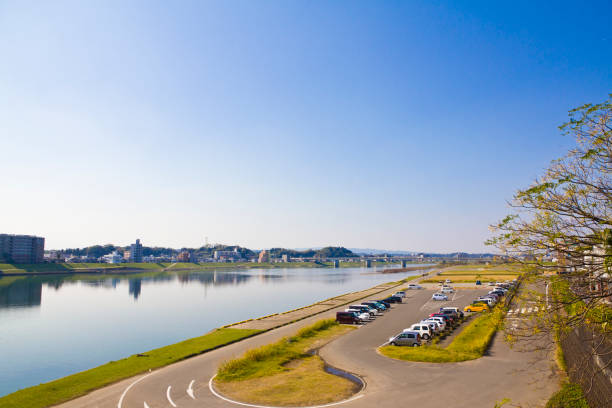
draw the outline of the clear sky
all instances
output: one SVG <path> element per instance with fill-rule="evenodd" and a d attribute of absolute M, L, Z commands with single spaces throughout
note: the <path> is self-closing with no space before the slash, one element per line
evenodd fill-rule
<path fill-rule="evenodd" d="M 202 246 L 206 236 L 211 243 L 238 244 L 253 248 L 337 245 L 422 251 L 487 251 L 488 226 L 508 213 L 506 202 L 517 188 L 527 185 L 572 144 L 556 128 L 567 119 L 567 110 L 585 103 L 603 101 L 612 90 L 612 3 L 547 1 L 278 1 L 0 1 L 0 232 L 34 234 L 46 237 L 48 248 L 78 247 L 99 243 L 127 244 L 139 237 L 145 245 Z"/>

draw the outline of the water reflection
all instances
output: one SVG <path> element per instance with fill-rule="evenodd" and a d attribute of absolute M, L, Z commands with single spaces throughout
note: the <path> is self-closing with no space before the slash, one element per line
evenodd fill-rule
<path fill-rule="evenodd" d="M 22 280 L 18 280 L 7 286 L 0 286 L 0 308 L 23 307 L 34 307 L 42 305 L 41 304 L 42 283 L 26 279 Z"/>
<path fill-rule="evenodd" d="M 249 280 L 255 278 L 264 282 L 283 278 L 283 276 L 266 274 L 256 275 L 251 274 L 213 270 L 207 271 L 177 272 L 161 272 L 144 276 L 146 274 L 130 275 L 61 275 L 28 277 L 24 276 L 8 277 L 0 277 L 0 308 L 40 306 L 42 289 L 43 285 L 58 291 L 65 285 L 71 285 L 80 284 L 88 287 L 112 289 L 116 289 L 122 282 L 127 281 L 128 285 L 128 295 L 137 301 L 143 291 L 143 284 L 161 284 L 176 280 L 184 284 L 198 283 L 206 287 L 212 286 L 239 285 L 245 283 Z"/>
<path fill-rule="evenodd" d="M 302 270 L 283 269 L 273 271 L 256 269 L 241 271 L 212 270 L 181 272 L 162 272 L 120 275 L 71 275 L 0 277 L 0 308 L 41 306 L 41 294 L 43 285 L 58 291 L 65 285 L 73 285 L 80 284 L 88 287 L 101 288 L 116 290 L 126 280 L 128 284 L 128 295 L 137 301 L 143 292 L 143 286 L 167 283 L 176 280 L 183 284 L 201 284 L 206 288 L 213 286 L 241 285 L 253 280 L 264 283 L 281 283 L 297 280 L 304 282 L 317 282 L 332 285 L 342 285 L 354 277 L 354 271 L 325 271 L 317 270 L 310 274 L 304 274 Z"/>
<path fill-rule="evenodd" d="M 391 276 L 373 273 L 375 269 L 348 268 L 336 269 L 310 268 L 281 269 L 210 269 L 195 271 L 157 271 L 134 274 L 92 274 L 0 277 L 0 350 L 12 350 L 2 356 L 0 367 L 0 396 L 23 387 L 51 380 L 113 360 L 197 336 L 226 324 L 297 308 L 345 293 L 362 289 L 417 273 L 412 271 Z M 45 338 L 45 347 L 40 347 L 41 338 Z"/>

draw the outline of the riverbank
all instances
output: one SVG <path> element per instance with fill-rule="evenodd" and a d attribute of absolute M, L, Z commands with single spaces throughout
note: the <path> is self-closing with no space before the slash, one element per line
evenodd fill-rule
<path fill-rule="evenodd" d="M 115 264 L 93 263 L 54 263 L 32 264 L 16 264 L 0 263 L 0 276 L 25 276 L 71 274 L 131 274 L 155 271 L 181 271 L 215 269 L 236 268 L 252 269 L 257 268 L 269 269 L 288 268 L 334 268 L 334 264 L 330 262 L 288 262 L 284 263 L 224 262 L 208 263 L 210 262 L 190 263 L 131 263 Z M 361 262 L 340 262 L 338 267 L 343 268 L 361 267 Z M 388 262 L 372 262 L 372 268 L 387 267 L 399 264 Z M 407 268 L 401 271 L 407 271 L 412 269 Z M 388 270 L 394 271 L 394 268 Z"/>
<path fill-rule="evenodd" d="M 224 346 L 222 338 L 214 342 L 213 346 L 198 347 L 195 352 L 192 347 L 183 347 L 196 339 L 191 339 L 168 346 L 146 352 L 133 355 L 127 358 L 36 386 L 23 389 L 0 398 L 0 407 L 24 407 L 41 408 L 61 403 L 78 397 L 108 385 L 147 371 L 153 368 L 157 368 Z M 368 289 L 342 295 L 294 310 L 234 324 L 213 331 L 208 335 L 202 336 L 199 342 L 210 343 L 210 335 L 234 333 L 238 336 L 244 334 L 244 338 L 255 336 L 333 309 L 346 304 L 352 303 L 360 299 L 399 288 L 406 282 L 421 275 L 417 275 L 398 281 L 378 285 Z M 165 350 L 172 350 L 172 359 L 165 360 L 159 365 L 160 360 L 156 357 L 165 354 Z M 240 341 L 232 335 L 232 341 Z M 147 362 L 155 362 L 152 366 Z M 226 328 L 231 331 L 225 333 Z"/>

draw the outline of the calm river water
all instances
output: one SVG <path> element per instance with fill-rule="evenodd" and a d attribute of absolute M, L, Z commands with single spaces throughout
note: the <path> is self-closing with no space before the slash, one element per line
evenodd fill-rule
<path fill-rule="evenodd" d="M 363 289 L 419 273 L 414 271 L 395 274 L 375 274 L 375 269 L 349 268 L 298 268 L 294 269 L 232 269 L 178 272 L 160 272 L 146 276 L 130 275 L 99 275 L 19 277 L 0 277 L 0 396 L 22 388 L 44 382 L 134 354 L 204 334 L 214 328 L 231 323 L 300 307 L 344 293 Z"/>

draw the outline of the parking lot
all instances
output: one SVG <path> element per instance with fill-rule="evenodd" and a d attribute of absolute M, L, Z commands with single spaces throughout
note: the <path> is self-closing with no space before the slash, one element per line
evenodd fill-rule
<path fill-rule="evenodd" d="M 487 354 L 480 359 L 458 363 L 445 363 L 441 364 L 401 361 L 388 358 L 377 353 L 377 348 L 386 343 L 391 335 L 399 333 L 404 329 L 446 306 L 454 306 L 462 309 L 475 299 L 488 293 L 491 288 L 459 289 L 446 301 L 432 301 L 431 296 L 437 291 L 427 289 L 407 291 L 407 296 L 403 303 L 393 305 L 390 311 L 329 344 L 320 351 L 320 355 L 330 364 L 362 376 L 367 384 L 363 397 L 347 404 L 354 407 L 394 406 L 400 403 L 418 403 L 419 407 L 459 406 L 490 407 L 504 398 L 509 398 L 513 401 L 506 406 L 538 406 L 550 396 L 557 386 L 556 377 L 551 370 L 550 358 L 545 351 L 531 352 L 513 350 L 503 340 L 503 336 L 496 336 Z"/>

